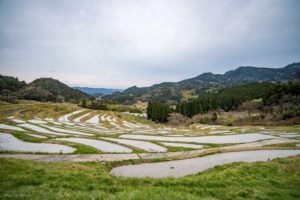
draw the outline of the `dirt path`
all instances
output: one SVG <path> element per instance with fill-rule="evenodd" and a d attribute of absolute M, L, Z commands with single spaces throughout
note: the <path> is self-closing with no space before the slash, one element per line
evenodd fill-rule
<path fill-rule="evenodd" d="M 53 162 L 90 162 L 113 161 L 119 161 L 141 159 L 146 159 L 169 158 L 177 158 L 181 159 L 186 158 L 195 157 L 203 154 L 221 152 L 238 151 L 260 149 L 264 146 L 269 145 L 288 143 L 299 142 L 298 140 L 289 139 L 283 138 L 277 138 L 273 139 L 249 143 L 230 146 L 225 147 L 211 148 L 190 151 L 178 152 L 154 153 L 147 153 L 133 154 L 135 153 L 127 154 L 84 154 L 60 155 L 24 154 L 0 154 L 0 158 L 13 158 L 29 160 L 33 160 Z"/>

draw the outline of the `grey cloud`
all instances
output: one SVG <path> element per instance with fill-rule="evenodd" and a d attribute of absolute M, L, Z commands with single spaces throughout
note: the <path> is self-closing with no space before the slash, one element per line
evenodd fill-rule
<path fill-rule="evenodd" d="M 300 29 L 299 25 L 300 17 L 300 2 L 296 0 L 249 0 L 245 1 L 235 0 L 222 1 L 218 0 L 143 0 L 135 1 L 131 0 L 115 1 L 107 0 L 97 1 L 67 0 L 63 1 L 27 0 L 22 1 L 12 0 L 1 0 L 0 5 L 0 68 L 2 74 L 17 76 L 28 81 L 43 76 L 52 76 L 73 85 L 86 85 L 116 87 L 127 87 L 133 85 L 143 86 L 163 81 L 176 81 L 209 71 L 220 73 L 241 65 L 251 65 L 267 67 L 279 67 L 292 62 L 299 61 L 300 55 Z M 50 73 L 51 69 L 57 72 Z"/>

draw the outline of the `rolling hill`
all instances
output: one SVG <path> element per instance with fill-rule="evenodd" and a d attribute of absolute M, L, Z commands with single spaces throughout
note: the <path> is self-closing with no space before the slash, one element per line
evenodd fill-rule
<path fill-rule="evenodd" d="M 0 98 L 3 100 L 8 100 L 12 98 L 25 99 L 32 100 L 61 102 L 65 101 L 74 102 L 78 102 L 81 98 L 85 98 L 89 97 L 89 95 L 78 90 L 74 89 L 59 81 L 55 79 L 51 78 L 39 78 L 28 84 L 27 85 L 24 81 L 20 81 L 16 78 L 8 76 L 2 76 L 1 74 L 0 79 L 1 85 L 1 89 Z"/>

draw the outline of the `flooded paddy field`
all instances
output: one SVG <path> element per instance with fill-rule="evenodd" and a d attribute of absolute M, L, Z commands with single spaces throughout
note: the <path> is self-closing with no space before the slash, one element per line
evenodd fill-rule
<path fill-rule="evenodd" d="M 292 132 L 280 132 L 277 130 L 273 132 L 263 127 L 231 127 L 212 125 L 195 124 L 188 127 L 170 127 L 153 123 L 143 124 L 139 121 L 134 121 L 129 118 L 122 118 L 118 112 L 112 112 L 94 111 L 83 109 L 77 109 L 59 116 L 54 117 L 48 116 L 42 117 L 32 116 L 32 118 L 24 118 L 17 116 L 9 116 L 0 126 L 0 130 L 9 131 L 20 141 L 27 135 L 33 138 L 38 138 L 50 144 L 55 141 L 62 141 L 81 144 L 81 145 L 94 148 L 104 153 L 147 153 L 166 153 L 175 151 L 187 151 L 187 153 L 193 149 L 212 149 L 217 145 L 233 145 L 252 143 L 258 141 L 266 141 L 276 139 L 285 142 L 284 138 L 298 139 L 300 134 L 294 131 Z M 133 120 L 140 117 L 141 116 L 134 116 Z M 26 152 L 34 152 L 27 148 Z M 13 149 L 15 144 L 11 143 Z M 51 150 L 47 153 L 54 153 Z M 140 118 L 145 121 L 144 117 Z"/>
<path fill-rule="evenodd" d="M 25 142 L 18 139 L 12 135 L 5 133 L 0 133 L 0 150 L 7 151 L 26 152 L 30 152 L 39 153 L 37 152 L 44 153 L 71 153 L 75 151 L 75 149 L 71 147 L 64 145 L 55 144 L 43 143 L 39 143 Z"/>
<path fill-rule="evenodd" d="M 216 166 L 236 162 L 250 162 L 265 161 L 276 158 L 282 158 L 296 155 L 300 154 L 300 150 L 259 150 L 255 151 L 247 151 L 237 152 L 223 153 L 205 156 L 197 158 L 188 159 L 173 161 L 162 162 L 154 163 L 149 163 L 134 165 L 130 165 L 113 168 L 110 173 L 114 175 L 128 177 L 150 177 L 154 178 L 173 177 L 182 177 L 188 175 L 195 174 Z"/>

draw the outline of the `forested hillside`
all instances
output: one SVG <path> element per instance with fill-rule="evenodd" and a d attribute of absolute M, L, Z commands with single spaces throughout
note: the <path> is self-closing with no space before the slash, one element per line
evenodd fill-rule
<path fill-rule="evenodd" d="M 199 113 L 205 113 L 212 110 L 216 110 L 221 109 L 225 111 L 231 111 L 236 109 L 240 105 L 244 102 L 249 101 L 256 99 L 263 98 L 268 91 L 272 88 L 274 84 L 266 82 L 262 83 L 251 83 L 243 85 L 239 85 L 226 88 L 222 89 L 215 93 L 204 93 L 200 95 L 198 99 L 193 99 L 189 101 L 181 103 L 176 106 L 176 112 L 180 113 L 186 116 L 191 117 Z"/>
<path fill-rule="evenodd" d="M 4 94 L 16 91 L 25 87 L 26 85 L 27 84 L 23 81 L 19 81 L 18 78 L 7 76 L 0 75 L 0 93 L 3 94 Z"/>
<path fill-rule="evenodd" d="M 88 97 L 88 95 L 76 89 L 74 89 L 59 81 L 51 78 L 39 78 L 30 83 L 29 85 L 33 87 L 39 88 L 43 90 L 45 90 L 51 93 L 52 97 L 48 97 L 51 98 L 48 100 L 50 100 L 57 101 L 55 100 L 62 101 L 60 100 L 67 101 L 71 101 L 76 102 L 82 98 L 84 98 Z"/>
<path fill-rule="evenodd" d="M 240 112 L 240 111 L 248 113 L 248 123 L 250 123 L 252 118 L 252 113 L 256 112 L 253 123 L 269 123 L 270 121 L 275 122 L 283 120 L 292 119 L 290 123 L 300 123 L 300 82 L 295 80 L 284 83 L 272 83 L 268 82 L 258 83 L 252 83 L 225 88 L 215 93 L 203 93 L 196 99 L 192 99 L 178 104 L 174 106 L 170 106 L 157 102 L 150 102 L 147 110 L 148 118 L 156 122 L 177 121 L 186 121 L 190 118 L 191 119 L 198 115 L 194 121 L 199 122 L 205 122 L 212 121 L 215 123 L 218 118 L 219 113 L 224 111 L 229 112 L 236 111 Z M 206 115 L 207 113 L 211 113 L 211 115 Z M 171 114 L 173 113 L 179 113 L 177 114 Z M 187 117 L 185 120 L 184 116 Z"/>
<path fill-rule="evenodd" d="M 64 101 L 75 102 L 79 102 L 80 99 L 89 97 L 88 95 L 78 90 L 72 88 L 64 84 L 57 80 L 50 78 L 43 78 L 37 79 L 27 85 L 24 81 L 20 81 L 16 78 L 7 76 L 0 76 L 1 88 L 1 92 L 0 96 L 1 100 L 11 102 L 16 102 L 17 99 L 23 99 L 43 101 L 63 102 Z"/>

